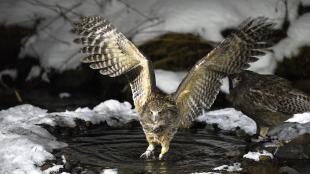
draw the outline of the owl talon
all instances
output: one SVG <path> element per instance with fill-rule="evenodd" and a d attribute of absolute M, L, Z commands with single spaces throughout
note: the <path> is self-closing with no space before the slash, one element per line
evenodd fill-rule
<path fill-rule="evenodd" d="M 147 150 L 142 154 L 141 154 L 140 158 L 150 160 L 151 159 L 155 159 L 154 151 Z"/>
<path fill-rule="evenodd" d="M 159 156 L 159 160 L 163 160 L 164 158 L 164 154 L 160 154 Z"/>

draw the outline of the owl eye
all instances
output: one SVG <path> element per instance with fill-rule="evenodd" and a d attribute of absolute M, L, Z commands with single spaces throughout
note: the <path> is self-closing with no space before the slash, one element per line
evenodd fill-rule
<path fill-rule="evenodd" d="M 178 111 L 177 108 L 173 108 L 175 107 L 167 109 L 171 112 L 175 112 L 174 113 Z"/>

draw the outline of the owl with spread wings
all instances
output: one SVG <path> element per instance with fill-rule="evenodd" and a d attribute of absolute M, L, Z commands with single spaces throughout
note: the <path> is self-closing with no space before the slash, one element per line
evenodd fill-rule
<path fill-rule="evenodd" d="M 257 56 L 264 55 L 263 49 L 270 47 L 269 40 L 270 33 L 272 33 L 274 24 L 264 17 L 250 18 L 241 23 L 238 27 L 236 31 L 232 33 L 209 53 L 197 62 L 180 84 L 176 92 L 172 94 L 165 94 L 156 87 L 154 72 L 151 61 L 146 58 L 126 37 L 102 17 L 97 16 L 95 17 L 82 17 L 79 22 L 73 24 L 73 32 L 80 36 L 73 41 L 84 46 L 80 49 L 85 55 L 81 62 L 90 64 L 90 68 L 99 70 L 100 74 L 115 77 L 123 75 L 128 79 L 131 89 L 135 108 L 139 115 L 139 120 L 145 134 L 148 144 L 146 151 L 139 157 L 147 159 L 155 159 L 154 150 L 157 145 L 161 145 L 161 151 L 158 158 L 161 160 L 169 150 L 170 143 L 179 128 L 189 127 L 192 121 L 204 111 L 209 109 L 213 103 L 220 89 L 222 79 L 232 74 L 240 73 L 244 69 L 248 68 L 250 63 L 258 60 Z"/>

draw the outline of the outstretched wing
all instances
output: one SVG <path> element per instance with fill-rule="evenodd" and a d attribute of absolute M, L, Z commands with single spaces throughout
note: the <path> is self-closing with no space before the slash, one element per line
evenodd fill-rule
<path fill-rule="evenodd" d="M 255 56 L 265 55 L 261 50 L 269 47 L 268 42 L 269 36 L 274 25 L 273 23 L 268 22 L 267 18 L 261 17 L 253 19 L 248 19 L 239 26 L 237 31 L 233 33 L 224 40 L 214 49 L 197 63 L 183 80 L 174 96 L 178 108 L 182 117 L 182 124 L 186 127 L 190 125 L 194 118 L 200 115 L 205 110 L 210 108 L 216 98 L 220 88 L 222 79 L 228 75 L 238 73 L 249 67 L 249 63 L 258 60 Z"/>
<path fill-rule="evenodd" d="M 142 107 L 151 93 L 155 86 L 155 82 L 154 73 L 150 61 L 145 58 L 139 51 L 123 34 L 119 32 L 109 23 L 101 17 L 82 17 L 80 21 L 74 24 L 73 32 L 81 36 L 73 41 L 85 46 L 81 48 L 81 52 L 86 54 L 87 56 L 82 59 L 82 63 L 89 63 L 92 69 L 98 69 L 101 74 L 113 77 L 119 76 L 125 74 L 129 80 L 136 109 L 140 111 Z"/>

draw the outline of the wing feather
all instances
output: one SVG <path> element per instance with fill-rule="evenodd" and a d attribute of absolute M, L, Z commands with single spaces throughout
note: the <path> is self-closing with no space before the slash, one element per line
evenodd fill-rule
<path fill-rule="evenodd" d="M 90 63 L 90 68 L 99 70 L 102 75 L 107 75 L 111 77 L 116 77 L 124 74 L 129 80 L 136 109 L 140 111 L 155 87 L 155 79 L 153 70 L 150 61 L 146 59 L 132 43 L 121 33 L 116 30 L 111 24 L 101 17 L 82 17 L 78 23 L 75 23 L 72 31 L 80 36 L 74 42 L 85 46 L 81 50 L 82 53 L 86 54 L 86 57 L 82 58 L 82 63 Z"/>
<path fill-rule="evenodd" d="M 260 56 L 264 54 L 262 50 L 267 48 L 271 45 L 268 42 L 269 37 L 273 30 L 274 23 L 268 22 L 267 18 L 261 17 L 253 19 L 249 19 L 245 21 L 238 27 L 238 31 L 234 32 L 224 40 L 206 56 L 199 60 L 183 80 L 174 96 L 174 98 L 182 116 L 182 125 L 186 127 L 190 125 L 194 118 L 200 115 L 205 110 L 209 109 L 215 100 L 220 88 L 222 79 L 226 76 L 240 72 L 249 67 L 249 63 L 259 59 L 255 56 Z"/>

